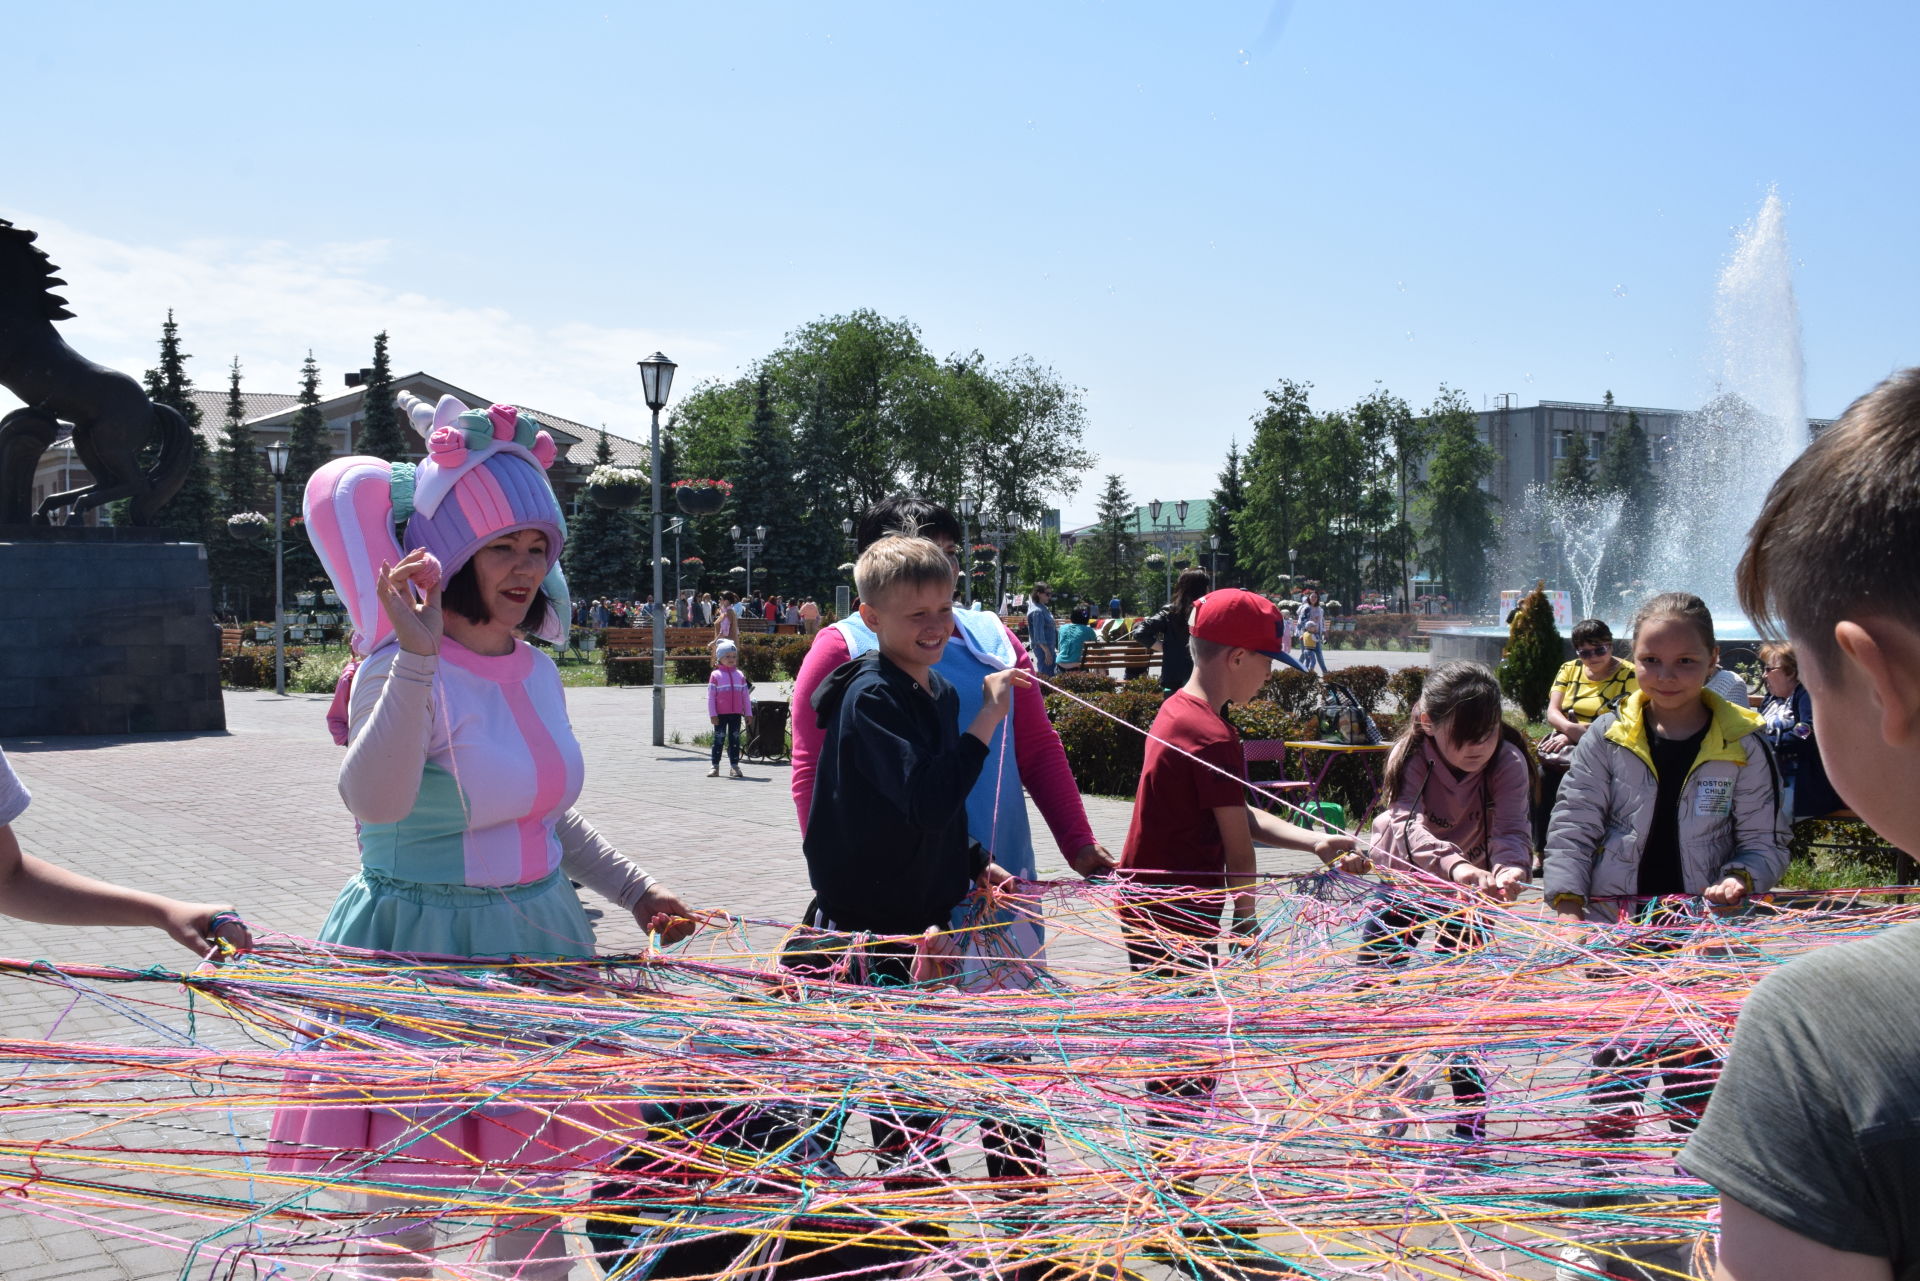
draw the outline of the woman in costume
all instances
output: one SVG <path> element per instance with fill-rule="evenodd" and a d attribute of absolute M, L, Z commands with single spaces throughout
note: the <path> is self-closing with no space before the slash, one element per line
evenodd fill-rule
<path fill-rule="evenodd" d="M 305 514 L 314 545 L 352 615 L 359 649 L 368 654 L 351 688 L 348 744 L 339 790 L 359 825 L 361 869 L 341 892 L 318 937 L 347 947 L 445 957 L 570 959 L 594 955 L 594 934 L 570 880 L 593 888 L 670 942 L 691 933 L 693 922 L 679 898 L 613 849 L 572 807 L 582 787 L 583 757 L 568 723 L 561 680 L 551 660 L 520 637 L 522 632 L 560 643 L 570 610 L 558 564 L 565 536 L 564 520 L 545 473 L 556 452 L 550 435 L 508 405 L 473 411 L 450 395 L 432 407 L 403 394 L 400 405 L 427 441 L 428 455 L 417 467 L 362 457 L 337 459 L 315 472 L 306 489 Z M 305 1106 L 285 1106 L 276 1117 L 272 1142 L 275 1168 L 399 1188 L 550 1189 L 594 1147 L 594 1137 L 533 1107 L 396 1104 L 359 1096 L 333 1078 Z M 544 1281 L 569 1275 L 566 1245 L 557 1218 L 521 1213 L 494 1222 L 490 1252 L 515 1277 Z M 436 1247 L 430 1219 L 388 1219 L 359 1239 L 361 1253 L 417 1275 Z M 359 1199 L 369 1214 L 423 1206 L 372 1193 Z M 361 1045 L 352 1026 L 327 1029 L 330 1048 Z M 512 1176 L 480 1172 L 477 1164 L 513 1168 Z M 393 529 L 404 521 L 404 551 Z"/>

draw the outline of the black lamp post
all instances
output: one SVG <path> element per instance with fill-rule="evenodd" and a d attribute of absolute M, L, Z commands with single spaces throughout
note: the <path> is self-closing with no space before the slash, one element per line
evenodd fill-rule
<path fill-rule="evenodd" d="M 764 547 L 768 528 L 764 525 L 756 526 L 751 539 L 743 538 L 741 526 L 735 525 L 729 531 L 737 550 L 744 553 L 745 563 L 746 595 L 753 594 L 752 561 L 754 553 Z"/>
<path fill-rule="evenodd" d="M 653 573 L 653 599 L 656 607 L 652 612 L 653 646 L 653 689 L 652 696 L 653 742 L 656 747 L 666 744 L 664 686 L 666 652 L 665 615 L 660 609 L 664 588 L 661 560 L 663 544 L 659 413 L 668 400 L 676 364 L 658 351 L 638 364 L 642 374 L 644 399 L 651 412 L 650 460 L 651 482 L 651 530 Z"/>
<path fill-rule="evenodd" d="M 285 629 L 283 597 L 284 559 L 284 541 L 283 488 L 290 455 L 289 444 L 283 440 L 265 446 L 268 467 L 274 482 L 275 501 L 274 516 L 275 540 L 275 643 L 276 693 L 285 696 Z"/>

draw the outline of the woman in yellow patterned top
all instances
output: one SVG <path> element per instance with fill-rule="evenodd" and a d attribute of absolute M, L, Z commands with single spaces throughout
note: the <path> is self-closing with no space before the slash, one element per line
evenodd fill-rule
<path fill-rule="evenodd" d="M 1546 719 L 1553 730 L 1537 744 L 1542 767 L 1540 792 L 1533 817 L 1535 851 L 1544 850 L 1548 822 L 1573 750 L 1588 726 L 1638 689 L 1634 668 L 1614 654 L 1611 630 L 1601 619 L 1586 619 L 1574 626 L 1572 637 L 1576 658 L 1560 667 L 1551 689 Z"/>

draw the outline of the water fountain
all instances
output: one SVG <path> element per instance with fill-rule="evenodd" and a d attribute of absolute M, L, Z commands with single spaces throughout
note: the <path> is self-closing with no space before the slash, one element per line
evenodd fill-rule
<path fill-rule="evenodd" d="M 1732 580 L 1749 529 L 1772 482 L 1811 440 L 1804 400 L 1804 368 L 1783 202 L 1774 188 L 1751 221 L 1738 231 L 1734 248 L 1717 281 L 1714 318 L 1714 396 L 1698 411 L 1686 416 L 1656 469 L 1662 483 L 1650 526 L 1657 538 L 1640 565 L 1610 565 L 1621 577 L 1645 583 L 1649 592 L 1686 589 L 1710 604 L 1722 642 L 1753 643 L 1757 630 L 1739 611 Z M 1525 585 L 1540 577 L 1572 581 L 1581 615 L 1605 618 L 1621 632 L 1635 602 L 1598 587 L 1607 541 L 1622 517 L 1621 499 L 1563 492 L 1536 484 L 1518 510 L 1508 514 L 1500 559 L 1502 582 Z M 1504 627 L 1453 628 L 1433 640 L 1434 657 L 1496 661 L 1507 634 Z"/>

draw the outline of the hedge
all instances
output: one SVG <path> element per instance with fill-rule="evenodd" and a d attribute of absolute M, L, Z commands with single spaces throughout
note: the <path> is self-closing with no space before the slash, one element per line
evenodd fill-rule
<path fill-rule="evenodd" d="M 224 686 L 243 689 L 258 688 L 272 688 L 275 684 L 275 649 L 270 645 L 245 647 L 231 654 L 223 654 L 221 658 L 221 679 Z M 286 647 L 285 652 L 285 664 L 289 685 L 293 681 L 296 669 L 306 655 L 305 647 Z"/>

